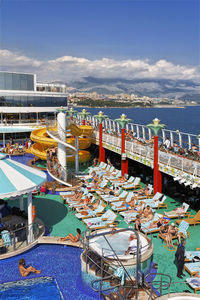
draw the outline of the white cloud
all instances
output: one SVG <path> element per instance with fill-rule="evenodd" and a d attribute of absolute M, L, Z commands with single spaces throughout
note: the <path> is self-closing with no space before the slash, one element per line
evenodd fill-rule
<path fill-rule="evenodd" d="M 70 56 L 65 56 L 50 60 L 40 60 L 26 56 L 26 55 L 8 50 L 0 50 L 0 62 L 1 70 L 26 72 L 31 73 L 36 73 L 38 77 L 38 80 L 45 82 L 46 81 L 61 80 L 66 81 L 78 79 L 83 77 L 90 76 L 109 78 L 116 78 L 116 77 L 128 79 L 141 78 L 154 78 L 159 79 L 163 78 L 172 79 L 189 79 L 197 81 L 200 81 L 200 68 L 197 66 L 192 66 L 176 65 L 164 59 L 158 61 L 152 64 L 149 60 L 133 60 L 129 59 L 125 60 L 118 60 L 106 58 L 95 60 Z"/>

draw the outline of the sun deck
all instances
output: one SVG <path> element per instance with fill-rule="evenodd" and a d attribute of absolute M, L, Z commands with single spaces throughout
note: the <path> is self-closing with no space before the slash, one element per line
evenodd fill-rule
<path fill-rule="evenodd" d="M 35 205 L 37 217 L 39 217 L 49 229 L 50 238 L 43 237 L 41 241 L 42 243 L 46 240 L 48 240 L 47 243 L 56 243 L 57 239 L 52 237 L 58 237 L 65 236 L 70 233 L 75 234 L 76 228 L 80 228 L 82 231 L 86 230 L 86 226 L 82 221 L 77 219 L 75 215 L 69 210 L 68 206 L 63 204 L 60 195 L 55 195 L 48 194 L 44 196 L 34 196 L 33 203 Z M 178 282 L 175 284 L 171 285 L 170 291 L 174 293 L 177 292 L 189 291 L 193 293 L 194 291 L 187 285 L 180 282 L 184 281 L 179 279 L 176 276 L 176 267 L 174 263 L 174 259 L 175 251 L 170 251 L 166 249 L 162 240 L 158 238 L 158 234 L 152 234 L 152 239 L 154 247 L 153 262 L 158 264 L 157 272 L 162 273 L 169 274 L 172 278 L 172 282 Z M 199 225 L 195 226 L 190 226 L 188 232 L 189 230 L 190 237 L 186 243 L 186 250 L 195 250 L 199 245 Z M 167 197 L 166 202 L 168 206 L 168 209 L 158 209 L 161 214 L 165 211 L 169 211 L 181 205 L 182 204 L 171 198 Z M 124 220 L 118 213 L 117 221 L 119 221 L 119 226 L 122 228 L 127 228 L 128 226 L 124 221 Z M 17 201 L 13 200 L 8 203 L 13 206 L 18 205 Z M 196 213 L 193 209 L 188 211 L 192 214 Z M 190 277 L 188 273 L 186 273 L 186 278 Z M 109 205 L 105 208 L 108 209 Z"/>

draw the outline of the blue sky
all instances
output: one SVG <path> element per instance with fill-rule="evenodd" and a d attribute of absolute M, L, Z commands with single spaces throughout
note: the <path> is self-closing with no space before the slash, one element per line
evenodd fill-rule
<path fill-rule="evenodd" d="M 148 59 L 152 64 L 160 60 L 165 60 L 175 65 L 196 66 L 199 64 L 199 45 L 200 23 L 199 0 L 158 0 L 154 1 L 150 0 L 117 0 L 113 1 L 109 0 L 101 1 L 93 0 L 89 1 L 83 0 L 75 0 L 71 1 L 67 0 L 42 0 L 0 0 L 1 6 L 0 24 L 1 28 L 0 35 L 0 49 L 5 49 L 14 52 L 21 53 L 27 57 L 42 61 L 54 59 L 65 56 L 80 57 L 92 60 L 100 60 L 104 57 L 116 60 L 144 60 Z"/>
<path fill-rule="evenodd" d="M 28 54 L 36 56 L 40 58 L 54 58 L 65 55 L 69 55 L 94 59 L 102 57 L 121 58 L 149 58 L 153 60 L 165 58 L 175 63 L 188 64 L 197 64 L 198 60 L 199 13 L 198 0 L 183 0 L 131 1 L 122 0 L 110 1 L 70 1 L 66 0 L 62 1 L 57 0 L 53 1 L 42 0 L 44 1 L 26 1 L 2 0 L 1 9 L 1 16 L 2 20 L 1 25 L 1 48 L 22 51 Z"/>

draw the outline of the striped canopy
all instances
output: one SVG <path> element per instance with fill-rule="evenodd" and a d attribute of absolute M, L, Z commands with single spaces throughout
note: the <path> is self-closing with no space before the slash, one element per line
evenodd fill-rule
<path fill-rule="evenodd" d="M 0 158 L 0 198 L 9 198 L 18 196 L 31 192 L 38 187 L 39 187 L 45 182 L 46 178 L 46 174 L 43 172 L 15 161 L 7 158 Z"/>

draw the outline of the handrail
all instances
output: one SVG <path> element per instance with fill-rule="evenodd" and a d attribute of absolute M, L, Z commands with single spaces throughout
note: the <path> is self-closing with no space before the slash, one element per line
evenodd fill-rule
<path fill-rule="evenodd" d="M 16 248 L 16 237 L 18 233 L 18 232 L 22 232 L 24 231 L 26 235 L 26 245 L 33 242 L 34 240 L 34 239 L 29 241 L 28 237 L 29 235 L 30 230 L 33 229 L 33 234 L 34 232 L 34 227 L 37 226 L 38 230 L 40 225 L 42 228 L 43 233 L 44 231 L 44 225 L 42 223 L 35 221 L 33 223 L 29 224 L 28 225 L 27 220 L 24 220 L 25 223 L 26 221 L 26 225 L 21 227 L 14 230 L 10 230 L 6 228 L 1 231 L 0 236 L 2 236 L 2 232 L 3 230 L 7 230 L 9 233 L 11 237 L 12 235 L 11 245 L 13 245 L 13 249 L 15 252 Z M 3 245 L 7 247 L 7 243 L 2 239 Z M 23 219 L 22 222 L 23 224 Z M 4 254 L 3 252 L 2 254 Z"/>
<path fill-rule="evenodd" d="M 164 289 L 168 289 L 168 293 L 169 295 L 169 290 L 172 280 L 171 276 L 167 274 L 161 273 L 150 273 L 145 276 L 144 280 L 147 285 L 147 286 L 151 288 L 151 295 L 154 293 L 153 288 L 157 289 L 157 285 L 160 291 L 160 295 L 162 296 L 163 292 Z M 161 280 L 153 280 L 153 276 L 154 277 L 156 276 L 160 276 L 161 278 Z M 163 284 L 163 277 L 168 278 L 169 282 L 165 282 L 165 280 Z M 150 286 L 147 279 L 150 275 Z"/>
<path fill-rule="evenodd" d="M 121 261 L 113 248 L 106 237 L 107 234 L 110 234 L 110 231 L 102 232 L 98 232 L 94 234 L 95 233 L 85 236 L 85 237 L 87 240 L 88 241 L 93 238 L 96 237 L 103 236 L 108 244 L 110 248 L 113 252 L 116 258 L 118 265 L 120 265 L 123 269 L 125 273 L 129 279 L 132 284 L 132 287 L 135 287 L 136 292 L 135 295 L 135 299 L 138 299 L 138 294 L 139 276 L 139 259 L 140 254 L 139 239 L 139 235 L 137 231 L 131 228 L 125 228 L 123 229 L 116 229 L 115 232 L 117 233 L 127 231 L 131 231 L 136 235 L 137 239 L 137 243 L 136 268 L 136 286 L 135 284 Z M 107 259 L 105 258 L 102 253 L 102 259 L 105 260 Z M 87 243 L 87 246 L 89 246 L 89 243 Z"/>
<path fill-rule="evenodd" d="M 71 185 L 76 185 L 81 182 L 80 181 L 78 177 L 68 168 L 66 168 L 61 165 L 60 164 L 58 168 L 58 160 L 56 157 L 54 164 L 50 166 L 52 167 L 56 174 L 52 173 L 52 171 L 49 167 L 49 163 L 50 165 L 53 161 L 47 154 L 47 171 L 59 180 L 63 181 Z M 57 172 L 59 172 L 61 176 L 57 176 Z M 75 181 L 75 184 L 73 184 L 73 181 Z"/>

